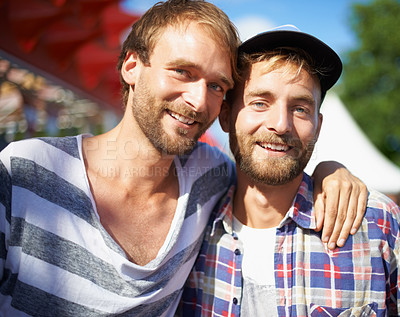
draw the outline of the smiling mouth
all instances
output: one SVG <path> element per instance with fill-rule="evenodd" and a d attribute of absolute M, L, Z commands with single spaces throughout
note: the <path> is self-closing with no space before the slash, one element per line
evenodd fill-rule
<path fill-rule="evenodd" d="M 189 125 L 193 125 L 195 122 L 195 120 L 189 118 L 179 114 L 171 111 L 167 109 L 167 113 L 172 117 L 182 123 Z"/>
<path fill-rule="evenodd" d="M 269 150 L 279 152 L 285 152 L 289 151 L 292 147 L 288 145 L 284 144 L 273 143 L 261 142 L 257 142 L 258 145 L 263 148 Z"/>

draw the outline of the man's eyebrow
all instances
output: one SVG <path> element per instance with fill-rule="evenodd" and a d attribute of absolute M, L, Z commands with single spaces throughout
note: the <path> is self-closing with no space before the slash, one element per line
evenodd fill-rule
<path fill-rule="evenodd" d="M 274 95 L 273 93 L 268 90 L 260 89 L 253 89 L 255 90 L 251 90 L 246 93 L 246 96 L 251 97 L 273 97 Z"/>
<path fill-rule="evenodd" d="M 172 67 L 179 67 L 177 66 L 186 67 L 199 67 L 199 65 L 184 59 L 174 59 L 176 60 L 169 61 L 167 64 L 167 66 Z"/>
<path fill-rule="evenodd" d="M 248 91 L 246 94 L 246 96 L 251 97 L 274 97 L 274 94 L 271 92 L 267 90 L 261 89 L 253 89 L 255 90 Z M 308 104 L 312 106 L 314 106 L 316 103 L 315 99 L 310 95 L 304 94 L 305 95 L 294 96 L 293 99 L 294 100 L 298 102 L 302 102 Z"/>
<path fill-rule="evenodd" d="M 316 102 L 314 98 L 310 95 L 299 95 L 301 96 L 297 96 L 294 98 L 296 101 L 300 101 L 303 102 L 312 106 L 316 105 Z"/>
<path fill-rule="evenodd" d="M 228 86 L 228 90 L 232 89 L 234 87 L 234 83 L 233 79 L 232 79 L 228 77 L 224 74 L 220 74 L 220 80 L 225 83 L 224 84 Z"/>
<path fill-rule="evenodd" d="M 194 68 L 201 69 L 201 65 L 188 61 L 184 59 L 177 59 L 167 63 L 168 68 L 169 67 L 190 67 Z M 224 73 L 220 73 L 218 77 L 219 77 L 219 80 L 223 82 L 228 88 L 228 90 L 233 88 L 234 86 L 234 81 L 225 74 Z"/>

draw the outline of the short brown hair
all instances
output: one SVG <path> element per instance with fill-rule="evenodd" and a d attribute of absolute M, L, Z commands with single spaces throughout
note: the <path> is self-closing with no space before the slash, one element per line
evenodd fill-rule
<path fill-rule="evenodd" d="M 129 90 L 129 86 L 123 79 L 121 75 L 121 69 L 126 56 L 128 52 L 134 51 L 143 63 L 148 64 L 152 52 L 163 31 L 167 26 L 182 25 L 191 21 L 196 22 L 204 26 L 217 41 L 226 47 L 231 56 L 231 65 L 233 77 L 236 78 L 237 73 L 236 69 L 237 51 L 240 42 L 237 30 L 224 12 L 214 5 L 203 0 L 169 0 L 164 2 L 158 2 L 143 15 L 137 22 L 133 24 L 131 31 L 123 44 L 119 58 L 117 67 L 120 74 L 120 78 L 122 85 L 123 102 L 126 106 Z"/>
<path fill-rule="evenodd" d="M 238 61 L 238 79 L 235 85 L 239 90 L 241 85 L 237 85 L 238 83 L 242 83 L 247 80 L 250 74 L 251 66 L 256 63 L 268 61 L 267 70 L 272 71 L 284 65 L 288 65 L 297 67 L 296 76 L 298 76 L 303 68 L 307 72 L 312 76 L 315 76 L 319 82 L 319 77 L 323 75 L 326 70 L 316 65 L 310 54 L 300 48 L 288 47 L 282 47 L 267 51 L 248 54 L 244 53 L 240 54 Z M 227 93 L 227 99 L 231 104 L 235 95 L 234 90 L 237 88 L 235 88 Z M 321 99 L 318 106 L 320 106 L 324 98 L 324 93 L 321 89 Z"/>

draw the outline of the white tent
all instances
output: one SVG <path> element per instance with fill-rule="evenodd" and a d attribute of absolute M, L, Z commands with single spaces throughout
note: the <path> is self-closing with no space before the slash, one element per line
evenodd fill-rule
<path fill-rule="evenodd" d="M 385 194 L 400 194 L 400 168 L 384 156 L 368 139 L 349 113 L 339 98 L 333 93 L 328 94 L 321 108 L 321 113 L 324 115 L 320 136 L 315 148 L 313 155 L 306 169 L 308 173 L 312 172 L 315 166 L 320 162 L 326 160 L 335 160 L 345 165 L 353 174 L 361 179 L 369 188 L 373 188 Z"/>

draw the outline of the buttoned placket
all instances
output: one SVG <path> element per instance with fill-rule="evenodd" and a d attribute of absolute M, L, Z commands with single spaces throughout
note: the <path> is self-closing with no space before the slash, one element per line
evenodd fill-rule
<path fill-rule="evenodd" d="M 234 265 L 233 265 L 235 269 L 232 273 L 232 277 L 231 284 L 237 287 L 231 287 L 232 291 L 230 295 L 230 300 L 228 316 L 240 316 L 240 305 L 242 297 L 242 267 L 243 251 L 243 247 L 242 243 L 239 239 L 237 234 L 233 231 L 232 226 L 232 220 L 229 216 L 225 215 L 223 222 L 224 228 L 227 233 L 231 238 L 231 250 L 232 254 L 231 259 Z"/>
<path fill-rule="evenodd" d="M 236 283 L 240 283 L 240 287 L 234 289 L 236 290 L 231 301 L 232 305 L 232 311 L 234 312 L 234 316 L 240 316 L 240 305 L 242 297 L 242 286 L 243 288 L 242 281 L 243 281 L 242 276 L 242 270 L 243 250 L 243 246 L 241 241 L 240 241 L 236 232 L 232 231 L 233 246 L 232 250 L 236 271 L 233 277 L 233 283 L 238 284 Z"/>

